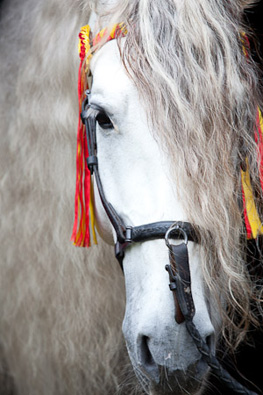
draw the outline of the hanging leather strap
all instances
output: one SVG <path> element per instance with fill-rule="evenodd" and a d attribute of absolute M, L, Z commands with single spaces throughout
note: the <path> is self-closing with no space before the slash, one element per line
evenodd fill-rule
<path fill-rule="evenodd" d="M 192 319 L 195 313 L 195 308 L 191 290 L 191 280 L 189 264 L 188 248 L 186 243 L 184 242 L 178 245 L 169 244 L 169 253 L 170 265 L 166 265 L 166 270 L 168 271 L 169 275 L 170 282 L 169 286 L 173 294 L 175 305 L 175 321 L 179 324 L 185 321 L 185 319 Z"/>

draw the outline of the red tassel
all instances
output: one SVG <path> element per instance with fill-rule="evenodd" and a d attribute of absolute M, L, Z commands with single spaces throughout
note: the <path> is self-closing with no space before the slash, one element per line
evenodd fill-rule
<path fill-rule="evenodd" d="M 90 245 L 90 232 L 89 228 L 90 216 L 94 243 L 97 244 L 96 234 L 94 226 L 94 208 L 91 199 L 91 179 L 90 172 L 87 165 L 88 150 L 86 136 L 86 131 L 81 119 L 82 103 L 84 97 L 84 93 L 88 86 L 86 74 L 91 56 L 90 51 L 90 27 L 87 25 L 82 27 L 79 36 L 79 49 L 80 63 L 78 75 L 78 88 L 79 114 L 77 138 L 76 169 L 76 180 L 75 203 L 75 215 L 71 239 L 76 246 L 81 246 L 85 247 Z M 120 35 L 125 35 L 127 32 L 125 27 L 122 23 L 118 25 L 115 25 L 108 38 L 108 40 L 116 38 Z M 103 38 L 105 34 L 108 34 L 106 29 L 103 29 L 96 37 L 94 42 L 98 43 Z"/>
<path fill-rule="evenodd" d="M 87 166 L 86 159 L 88 156 L 88 152 L 86 138 L 86 131 L 81 119 L 82 103 L 85 90 L 88 89 L 84 67 L 84 62 L 86 55 L 85 39 L 87 40 L 82 32 L 79 34 L 80 42 L 80 49 L 79 53 L 80 59 L 80 63 L 78 77 L 78 88 L 79 110 L 78 130 L 77 137 L 76 169 L 76 180 L 75 203 L 75 214 L 72 234 L 71 239 L 76 246 L 81 246 L 85 247 L 90 245 L 89 218 L 90 190 L 90 173 Z"/>

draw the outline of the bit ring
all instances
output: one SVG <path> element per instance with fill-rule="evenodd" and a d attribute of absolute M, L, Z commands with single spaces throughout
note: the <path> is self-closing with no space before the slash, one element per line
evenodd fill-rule
<path fill-rule="evenodd" d="M 183 243 L 187 245 L 188 243 L 188 236 L 184 229 L 176 222 L 174 224 L 170 226 L 165 235 L 165 241 L 166 245 L 170 250 L 170 246 L 171 246 L 169 241 L 169 237 L 172 231 L 176 230 L 180 233 L 179 234 L 183 235 Z"/>

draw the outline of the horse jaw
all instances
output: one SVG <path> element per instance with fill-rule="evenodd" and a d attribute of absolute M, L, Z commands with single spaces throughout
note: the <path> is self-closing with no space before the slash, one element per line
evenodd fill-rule
<path fill-rule="evenodd" d="M 170 165 L 167 157 L 149 129 L 145 111 L 134 85 L 126 73 L 120 59 L 116 41 L 112 41 L 104 46 L 94 57 L 92 61 L 93 82 L 91 102 L 103 108 L 111 118 L 115 128 L 107 130 L 97 129 L 98 154 L 100 175 L 107 200 L 112 204 L 127 225 L 134 226 L 162 220 L 188 220 L 177 196 L 176 188 L 170 176 Z M 126 309 L 123 325 L 123 329 L 128 351 L 136 373 L 146 391 L 157 395 L 173 391 L 177 394 L 188 392 L 193 393 L 197 391 L 208 370 L 187 331 L 184 324 L 179 325 L 175 322 L 173 296 L 168 287 L 168 276 L 164 268 L 168 261 L 168 252 L 163 240 L 157 240 L 131 246 L 127 250 L 124 262 L 124 269 L 126 289 Z M 214 341 L 214 331 L 207 305 L 207 298 L 202 277 L 199 246 L 189 242 L 189 254 L 193 296 L 196 309 L 194 322 L 203 338 L 211 345 Z M 96 217 L 105 239 L 109 240 L 111 226 L 96 194 Z"/>

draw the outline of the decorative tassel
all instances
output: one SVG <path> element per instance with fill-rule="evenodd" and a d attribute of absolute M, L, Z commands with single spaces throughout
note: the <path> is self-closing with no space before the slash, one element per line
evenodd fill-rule
<path fill-rule="evenodd" d="M 93 46 L 95 46 L 99 44 L 104 37 L 108 36 L 106 40 L 106 42 L 110 41 L 117 38 L 121 36 L 125 36 L 127 33 L 127 29 L 125 24 L 124 23 L 121 23 L 113 25 L 112 29 L 109 35 L 108 33 L 108 29 L 106 28 L 102 29 L 95 37 L 93 41 Z"/>
<path fill-rule="evenodd" d="M 71 239 L 76 246 L 89 247 L 91 243 L 90 226 L 91 226 L 93 242 L 97 245 L 97 240 L 95 228 L 94 202 L 93 187 L 90 172 L 87 165 L 88 149 L 87 145 L 86 130 L 81 119 L 82 103 L 85 91 L 89 88 L 87 80 L 87 75 L 89 71 L 89 67 L 91 58 L 91 33 L 89 25 L 82 27 L 79 36 L 79 51 L 80 61 L 78 77 L 78 88 L 79 114 L 77 138 L 76 169 L 75 213 L 73 229 Z M 120 36 L 124 36 L 127 32 L 125 25 L 121 23 L 114 26 L 106 41 L 112 40 Z M 97 45 L 107 34 L 107 29 L 104 29 L 98 33 L 93 41 L 93 45 Z"/>
<path fill-rule="evenodd" d="M 249 171 L 249 164 L 247 159 L 246 161 L 246 171 L 241 170 L 242 194 L 245 226 L 246 228 L 247 239 L 256 239 L 259 234 L 263 234 L 263 225 L 258 213 L 254 199 L 253 190 L 251 183 Z M 263 190 L 263 124 L 262 115 L 259 108 L 257 110 L 257 118 L 255 134 L 255 141 L 258 145 L 259 157 L 259 173 L 262 190 Z M 248 38 L 243 32 L 241 35 L 241 40 L 244 54 L 247 60 L 249 60 L 249 54 L 250 44 Z"/>
<path fill-rule="evenodd" d="M 247 239 L 256 239 L 259 234 L 263 234 L 263 226 L 256 207 L 253 194 L 253 191 L 250 179 L 249 168 L 248 160 L 246 160 L 246 171 L 241 170 L 242 190 L 243 200 L 244 216 L 246 228 L 247 235 Z M 262 189 L 263 187 L 263 121 L 261 113 L 258 108 L 257 115 L 257 131 L 255 131 L 255 140 L 258 146 L 259 154 L 259 173 L 261 184 Z"/>
<path fill-rule="evenodd" d="M 88 25 L 82 27 L 79 36 L 79 51 L 80 61 L 78 77 L 78 88 L 79 114 L 77 138 L 76 170 L 76 181 L 75 204 L 75 217 L 71 239 L 76 246 L 86 247 L 90 245 L 90 233 L 89 229 L 90 215 L 89 210 L 91 203 L 91 177 L 87 165 L 86 159 L 88 156 L 88 152 L 85 127 L 81 120 L 82 103 L 85 91 L 88 87 L 86 75 L 89 69 L 89 65 L 91 57 L 90 51 L 91 49 L 90 41 L 91 37 L 90 28 Z M 92 230 L 94 243 L 97 243 L 95 229 Z M 93 228 L 96 222 L 92 219 Z M 92 210 L 92 215 L 94 215 L 94 210 Z"/>

